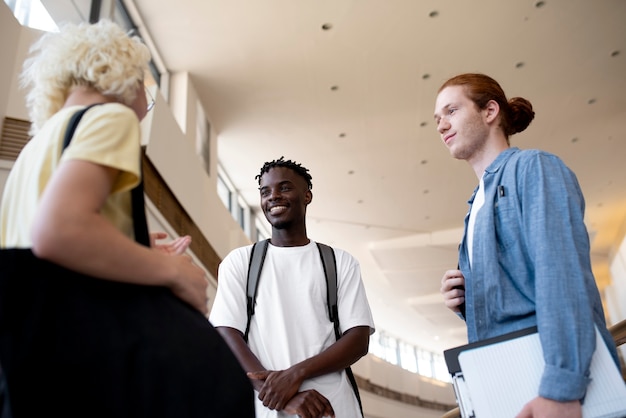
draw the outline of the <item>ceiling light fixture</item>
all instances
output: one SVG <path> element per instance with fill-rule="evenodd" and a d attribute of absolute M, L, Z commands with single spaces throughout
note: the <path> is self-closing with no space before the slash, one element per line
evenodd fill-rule
<path fill-rule="evenodd" d="M 322 30 L 326 30 L 325 31 L 332 29 L 332 24 L 328 23 L 326 23 L 321 26 Z"/>

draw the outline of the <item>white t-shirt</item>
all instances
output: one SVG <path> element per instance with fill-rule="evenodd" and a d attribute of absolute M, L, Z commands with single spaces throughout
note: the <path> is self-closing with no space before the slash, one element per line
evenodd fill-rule
<path fill-rule="evenodd" d="M 326 293 L 326 285 L 321 258 L 315 242 L 311 241 L 308 245 L 296 247 L 277 247 L 269 244 L 258 285 L 255 312 L 251 320 L 248 343 L 251 349 L 267 370 L 284 370 L 295 364 L 320 353 L 335 342 L 333 323 L 329 320 Z M 251 245 L 233 250 L 220 264 L 218 275 L 218 289 L 209 319 L 215 327 L 226 326 L 245 332 L 247 320 L 246 307 L 246 285 Z M 361 277 L 359 264 L 351 255 L 339 249 L 334 249 L 337 263 L 338 289 L 338 311 L 342 333 L 356 326 L 370 326 L 370 332 L 374 333 L 374 324 Z M 358 404 L 346 374 L 342 371 L 307 380 L 301 385 L 301 390 L 314 389 L 330 400 L 337 418 L 360 418 Z M 289 415 L 266 408 L 256 399 L 256 418 L 289 417 Z"/>
<path fill-rule="evenodd" d="M 484 204 L 485 203 L 484 184 L 483 178 L 482 176 L 479 182 L 479 186 L 477 191 L 471 208 L 470 215 L 468 222 L 467 235 L 467 248 L 470 264 L 471 267 L 473 260 L 473 241 L 475 220 L 478 213 Z"/>

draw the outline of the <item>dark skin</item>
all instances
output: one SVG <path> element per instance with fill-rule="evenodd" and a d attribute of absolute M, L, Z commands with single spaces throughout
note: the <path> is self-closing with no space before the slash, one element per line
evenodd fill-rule
<path fill-rule="evenodd" d="M 227 327 L 217 327 L 218 331 L 226 341 L 248 375 L 254 387 L 259 393 L 259 398 L 266 407 L 304 418 L 335 417 L 334 412 L 329 400 L 315 390 L 298 391 L 304 380 L 343 370 L 354 363 L 367 353 L 369 341 L 369 326 L 348 329 L 339 340 L 322 352 L 284 370 L 267 370 L 249 348 L 240 331 Z M 272 228 L 271 243 L 275 246 L 286 247 L 307 245 L 310 241 L 306 232 L 306 208 L 312 200 L 312 194 L 305 179 L 288 167 L 273 167 L 260 178 L 260 187 L 261 207 Z"/>

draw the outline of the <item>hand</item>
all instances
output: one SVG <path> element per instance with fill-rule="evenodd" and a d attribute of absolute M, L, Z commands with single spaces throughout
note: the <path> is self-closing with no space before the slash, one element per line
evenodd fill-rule
<path fill-rule="evenodd" d="M 290 399 L 283 410 L 285 413 L 293 415 L 297 415 L 302 418 L 308 418 L 335 417 L 334 411 L 328 399 L 315 390 L 308 390 L 306 391 L 300 392 Z"/>
<path fill-rule="evenodd" d="M 444 298 L 445 306 L 452 310 L 454 313 L 461 313 L 460 306 L 465 300 L 465 292 L 464 288 L 465 284 L 464 276 L 460 270 L 449 270 L 445 272 L 441 282 L 441 287 L 440 291 Z"/>
<path fill-rule="evenodd" d="M 582 408 L 579 400 L 564 402 L 560 402 L 541 397 L 536 397 L 524 406 L 522 410 L 515 418 L 582 418 Z"/>
<path fill-rule="evenodd" d="M 172 255 L 179 255 L 185 253 L 189 246 L 191 242 L 191 237 L 187 235 L 176 239 L 167 244 L 157 244 L 156 241 L 167 238 L 169 236 L 163 232 L 154 232 L 150 234 L 150 247 L 165 254 Z"/>
<path fill-rule="evenodd" d="M 290 400 L 298 391 L 303 379 L 299 378 L 291 369 L 280 371 L 272 371 L 270 370 L 250 372 L 246 375 L 251 379 L 263 380 L 263 384 L 259 392 L 259 398 L 267 408 L 281 411 Z"/>

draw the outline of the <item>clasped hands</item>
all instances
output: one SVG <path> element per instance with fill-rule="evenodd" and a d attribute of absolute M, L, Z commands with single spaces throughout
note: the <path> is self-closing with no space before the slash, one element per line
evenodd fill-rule
<path fill-rule="evenodd" d="M 273 410 L 283 411 L 289 414 L 296 415 L 302 418 L 308 418 L 335 417 L 334 411 L 328 399 L 313 389 L 298 392 L 303 379 L 299 377 L 297 373 L 290 369 L 279 371 L 273 371 L 269 370 L 252 372 L 247 373 L 249 378 L 263 382 L 259 392 L 259 398 L 266 407 Z"/>

